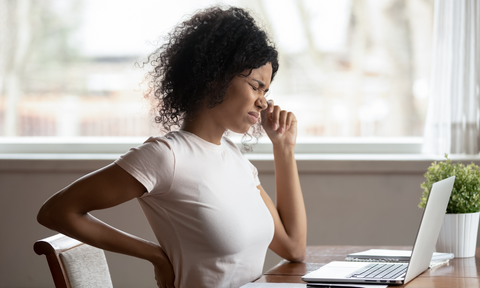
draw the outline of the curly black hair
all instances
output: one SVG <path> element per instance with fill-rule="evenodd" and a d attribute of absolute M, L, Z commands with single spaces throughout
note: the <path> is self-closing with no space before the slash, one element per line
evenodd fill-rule
<path fill-rule="evenodd" d="M 145 75 L 149 85 L 145 95 L 153 98 L 156 102 L 156 111 L 155 122 L 161 124 L 166 131 L 171 131 L 173 127 L 181 127 L 186 116 L 192 120 L 201 109 L 214 107 L 223 101 L 231 80 L 245 70 L 258 68 L 270 62 L 272 66 L 272 81 L 278 69 L 278 53 L 275 47 L 266 34 L 256 23 L 250 13 L 243 9 L 235 7 L 227 7 L 223 9 L 217 6 L 208 8 L 196 13 L 189 19 L 179 24 L 168 34 L 166 43 L 153 52 L 143 64 L 148 64 L 153 68 Z M 203 107 L 206 100 L 207 107 Z"/>

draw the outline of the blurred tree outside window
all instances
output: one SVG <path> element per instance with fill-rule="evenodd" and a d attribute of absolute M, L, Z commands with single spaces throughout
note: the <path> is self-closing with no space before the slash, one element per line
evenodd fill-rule
<path fill-rule="evenodd" d="M 157 0 L 0 0 L 0 137 L 35 136 L 83 137 L 88 136 L 147 136 L 160 134 L 159 126 L 155 124 L 148 102 L 143 96 L 139 86 L 145 71 L 134 66 L 144 60 L 148 54 L 161 44 L 161 38 L 176 24 L 198 9 L 215 4 L 219 1 L 179 0 L 175 1 Z M 220 2 L 250 9 L 275 42 L 280 54 L 280 69 L 271 87 L 270 97 L 283 108 L 294 112 L 299 120 L 299 137 L 417 137 L 422 135 L 428 97 L 433 13 L 433 0 L 238 0 Z"/>

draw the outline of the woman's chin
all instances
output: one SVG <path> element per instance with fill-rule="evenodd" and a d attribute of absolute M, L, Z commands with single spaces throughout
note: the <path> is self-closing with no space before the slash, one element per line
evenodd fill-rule
<path fill-rule="evenodd" d="M 238 134 L 243 134 L 247 133 L 250 129 L 250 127 L 253 125 L 251 125 L 247 127 L 243 127 L 234 129 L 230 129 L 230 131 L 231 131 Z"/>

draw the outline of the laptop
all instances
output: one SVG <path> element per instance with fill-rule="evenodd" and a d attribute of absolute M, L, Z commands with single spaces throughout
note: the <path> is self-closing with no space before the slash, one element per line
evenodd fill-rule
<path fill-rule="evenodd" d="M 333 261 L 318 269 L 303 276 L 302 280 L 308 283 L 308 287 L 325 287 L 325 283 L 335 283 L 382 284 L 406 284 L 423 272 L 428 269 L 434 250 L 435 245 L 440 231 L 455 179 L 455 175 L 451 177 L 440 181 L 433 184 L 427 201 L 417 234 L 410 259 L 409 263 L 381 263 L 363 262 Z M 375 269 L 380 269 L 380 271 L 373 272 Z"/>

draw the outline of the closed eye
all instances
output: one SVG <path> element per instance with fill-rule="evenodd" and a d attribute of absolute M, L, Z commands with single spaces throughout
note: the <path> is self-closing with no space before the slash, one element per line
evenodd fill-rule
<path fill-rule="evenodd" d="M 265 96 L 268 91 L 268 90 L 269 89 L 265 90 L 259 87 L 255 87 L 255 86 L 249 83 L 248 83 L 254 91 L 261 91 Z"/>

